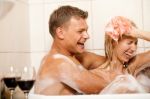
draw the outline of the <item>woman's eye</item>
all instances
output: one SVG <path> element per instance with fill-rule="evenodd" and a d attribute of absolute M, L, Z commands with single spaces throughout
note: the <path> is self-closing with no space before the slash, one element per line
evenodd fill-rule
<path fill-rule="evenodd" d="M 130 41 L 129 40 L 128 45 L 134 44 L 137 45 L 138 42 L 136 41 Z"/>
<path fill-rule="evenodd" d="M 135 44 L 136 46 L 138 43 L 138 41 L 136 41 Z"/>

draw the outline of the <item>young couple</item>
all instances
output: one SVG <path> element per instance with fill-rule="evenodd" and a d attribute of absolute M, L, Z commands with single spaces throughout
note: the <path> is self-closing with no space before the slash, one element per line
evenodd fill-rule
<path fill-rule="evenodd" d="M 146 32 L 138 29 L 134 23 L 130 20 L 124 17 L 120 16 L 115 17 L 111 19 L 106 26 L 105 33 L 105 56 L 96 55 L 96 54 L 85 51 L 85 43 L 89 36 L 87 32 L 88 26 L 86 20 L 88 16 L 88 13 L 76 7 L 65 5 L 67 6 L 62 6 L 55 10 L 51 15 L 49 21 L 49 31 L 53 38 L 53 44 L 50 51 L 42 60 L 40 69 L 39 69 L 35 85 L 35 94 L 52 95 L 67 95 L 82 94 L 117 93 L 124 93 L 145 92 L 149 92 L 148 86 L 150 86 L 148 83 L 140 83 L 137 79 L 143 79 L 149 80 L 147 76 L 141 76 L 141 71 L 146 74 L 148 69 L 144 70 L 150 65 L 146 65 L 150 62 L 150 51 L 145 52 L 138 54 L 136 54 L 138 39 L 142 39 L 150 41 L 150 32 Z"/>

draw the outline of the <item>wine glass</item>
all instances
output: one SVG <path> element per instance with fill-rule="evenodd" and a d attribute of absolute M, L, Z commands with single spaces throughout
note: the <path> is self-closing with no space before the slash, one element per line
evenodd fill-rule
<path fill-rule="evenodd" d="M 1 99 L 2 96 L 1 95 L 3 89 L 2 82 L 3 75 L 1 71 L 0 72 L 0 99 Z"/>
<path fill-rule="evenodd" d="M 4 75 L 3 80 L 6 86 L 10 91 L 10 99 L 13 99 L 13 93 L 15 89 L 17 86 L 16 77 L 17 79 L 16 72 L 16 68 L 15 70 L 14 66 L 10 66 L 4 74 L 3 77 Z"/>
<path fill-rule="evenodd" d="M 31 90 L 33 86 L 35 81 L 35 77 L 36 75 L 34 67 L 25 66 L 22 71 L 20 79 L 18 79 L 16 80 L 19 87 L 24 93 L 25 94 L 25 98 L 28 99 L 28 94 L 30 90 Z"/>

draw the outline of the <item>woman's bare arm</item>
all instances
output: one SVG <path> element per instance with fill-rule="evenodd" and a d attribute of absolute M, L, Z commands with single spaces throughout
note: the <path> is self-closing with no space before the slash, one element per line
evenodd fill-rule
<path fill-rule="evenodd" d="M 138 29 L 134 28 L 136 29 L 134 29 L 130 32 L 132 33 L 126 34 L 131 36 L 134 37 L 138 38 L 148 41 L 150 41 L 150 32 Z"/>
<path fill-rule="evenodd" d="M 135 59 L 133 59 L 133 61 L 129 64 L 128 68 L 131 74 L 135 75 L 135 77 L 138 73 L 139 72 L 148 66 L 150 66 L 150 65 L 146 65 L 149 64 L 150 64 L 150 51 L 146 51 L 148 52 L 144 52 L 136 55 Z"/>
<path fill-rule="evenodd" d="M 145 68 L 143 66 L 148 63 L 150 62 L 150 51 L 146 51 L 148 52 L 144 52 L 137 54 L 135 60 L 131 62 L 131 64 L 129 66 L 130 70 L 132 74 L 135 74 L 135 71 L 139 71 L 140 69 Z M 128 34 L 125 34 L 136 38 L 142 39 L 148 41 L 150 41 L 150 32 L 149 32 L 135 28 Z"/>

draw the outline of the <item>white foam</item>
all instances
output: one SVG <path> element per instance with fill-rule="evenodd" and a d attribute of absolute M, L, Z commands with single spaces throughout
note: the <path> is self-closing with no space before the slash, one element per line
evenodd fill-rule
<path fill-rule="evenodd" d="M 76 67 L 76 64 L 70 59 L 68 57 L 61 54 L 56 54 L 52 56 L 56 59 L 61 59 L 59 58 L 63 59 L 68 62 L 72 64 L 72 66 Z"/>
<path fill-rule="evenodd" d="M 44 79 L 39 81 L 36 81 L 36 87 L 37 89 L 35 89 L 39 92 L 40 92 L 49 86 L 50 86 L 56 83 L 57 81 L 49 77 L 48 77 Z M 39 91 L 38 87 L 39 88 L 41 89 Z"/>
<path fill-rule="evenodd" d="M 60 54 L 56 54 L 52 56 L 56 59 L 61 59 L 59 58 L 64 59 L 64 61 L 71 64 L 70 66 L 72 66 L 79 69 L 81 71 L 84 69 L 82 65 L 78 65 L 74 63 L 71 59 L 64 55 Z"/>
<path fill-rule="evenodd" d="M 141 73 L 141 75 L 140 73 L 137 77 L 137 81 L 148 91 L 146 92 L 150 92 L 150 78 L 149 78 L 145 75 Z"/>
<path fill-rule="evenodd" d="M 65 73 L 61 72 L 61 81 L 65 83 L 67 85 L 74 89 L 79 93 L 85 93 L 81 91 L 78 87 L 74 80 L 72 79 L 72 75 L 69 74 L 69 73 Z M 68 74 L 67 77 L 66 74 Z"/>
<path fill-rule="evenodd" d="M 125 75 L 120 75 L 115 78 L 115 80 L 114 80 L 106 87 L 102 90 L 100 94 L 109 94 L 124 93 L 131 93 L 129 92 L 136 93 L 142 93 L 146 92 L 144 89 L 137 81 L 132 75 L 127 74 Z"/>
<path fill-rule="evenodd" d="M 73 78 L 73 76 L 72 71 L 68 70 L 71 68 L 67 69 L 69 68 L 61 68 L 62 70 L 60 71 L 66 71 L 64 72 L 60 72 L 61 78 L 60 78 L 62 82 L 76 90 L 77 92 L 82 93 L 83 93 L 78 87 Z M 73 61 L 66 56 L 59 54 L 55 54 L 53 57 L 56 59 L 60 59 L 61 58 L 65 60 L 64 64 L 63 62 L 61 65 L 60 63 L 60 67 L 65 67 L 66 63 L 65 63 L 66 62 L 70 64 L 70 66 L 73 66 L 73 69 L 78 72 L 83 70 L 84 69 L 83 66 L 75 64 Z M 66 70 L 63 70 L 64 69 Z"/>

